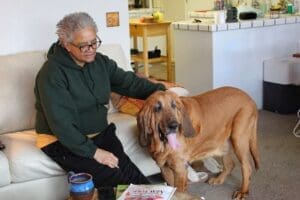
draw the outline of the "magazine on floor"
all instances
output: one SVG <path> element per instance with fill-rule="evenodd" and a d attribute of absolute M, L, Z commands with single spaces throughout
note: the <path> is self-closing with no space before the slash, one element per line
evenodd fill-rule
<path fill-rule="evenodd" d="M 171 186 L 156 184 L 158 185 L 140 185 L 130 184 L 128 187 L 117 200 L 170 200 L 176 190 L 176 188 Z"/>

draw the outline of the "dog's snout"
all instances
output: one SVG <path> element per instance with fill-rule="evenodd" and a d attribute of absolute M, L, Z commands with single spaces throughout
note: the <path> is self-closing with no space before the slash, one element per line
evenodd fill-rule
<path fill-rule="evenodd" d="M 173 130 L 177 129 L 178 125 L 178 122 L 173 120 L 174 121 L 170 121 L 168 124 L 168 128 Z"/>

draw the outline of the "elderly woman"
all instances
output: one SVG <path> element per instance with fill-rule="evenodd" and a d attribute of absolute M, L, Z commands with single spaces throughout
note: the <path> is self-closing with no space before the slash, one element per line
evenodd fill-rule
<path fill-rule="evenodd" d="M 65 171 L 84 172 L 91 173 L 96 187 L 111 186 L 133 183 L 138 184 L 149 183 L 147 179 L 132 162 L 124 152 L 122 145 L 115 134 L 116 128 L 114 124 L 107 124 L 107 107 L 111 91 L 124 95 L 136 98 L 144 99 L 157 90 L 165 90 L 164 85 L 151 83 L 145 79 L 139 78 L 132 72 L 126 72 L 119 68 L 115 62 L 106 56 L 96 52 L 97 48 L 101 45 L 101 41 L 97 34 L 97 26 L 93 19 L 86 13 L 79 12 L 66 15 L 57 25 L 58 41 L 51 46 L 47 55 L 48 59 L 43 65 L 36 78 L 35 92 L 36 100 L 36 130 L 38 134 L 37 146 L 62 167 Z"/>

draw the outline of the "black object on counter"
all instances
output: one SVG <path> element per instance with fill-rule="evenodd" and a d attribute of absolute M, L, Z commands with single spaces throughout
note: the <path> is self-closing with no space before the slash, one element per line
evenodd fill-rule
<path fill-rule="evenodd" d="M 243 12 L 239 14 L 239 19 L 244 20 L 256 19 L 257 17 L 257 13 L 255 12 Z"/>
<path fill-rule="evenodd" d="M 237 16 L 237 8 L 235 7 L 231 7 L 231 5 L 228 9 L 227 7 L 227 12 L 226 21 L 227 23 L 236 22 L 238 21 Z"/>

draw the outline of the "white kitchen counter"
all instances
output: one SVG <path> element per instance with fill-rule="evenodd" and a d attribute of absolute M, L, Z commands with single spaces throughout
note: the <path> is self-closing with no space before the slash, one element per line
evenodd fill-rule
<path fill-rule="evenodd" d="M 182 30 L 203 31 L 207 31 L 212 32 L 225 31 L 241 29 L 247 29 L 263 27 L 274 26 L 288 24 L 300 23 L 300 16 L 296 15 L 295 16 L 287 15 L 282 15 L 282 17 L 276 19 L 266 18 L 261 18 L 254 20 L 242 20 L 238 22 L 233 23 L 215 24 L 214 24 L 212 20 L 211 22 L 197 23 L 193 22 L 193 20 L 173 22 L 173 28 L 178 30 Z"/>
<path fill-rule="evenodd" d="M 221 24 L 199 23 L 194 23 L 191 21 L 173 22 L 174 36 L 174 50 L 176 77 L 176 82 L 182 84 L 194 94 L 200 93 L 218 87 L 228 85 L 237 87 L 244 90 L 256 101 L 258 108 L 262 108 L 263 61 L 275 57 L 286 57 L 296 52 L 296 50 L 300 50 L 300 16 L 284 16 L 277 19 L 269 19 L 269 18 Z"/>

